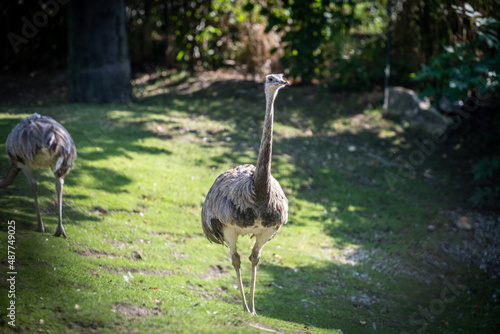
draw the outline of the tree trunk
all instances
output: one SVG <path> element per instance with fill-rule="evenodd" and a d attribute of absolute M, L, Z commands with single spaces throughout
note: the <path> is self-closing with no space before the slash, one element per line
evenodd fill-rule
<path fill-rule="evenodd" d="M 86 102 L 95 103 L 118 102 L 128 102 L 132 100 L 130 59 L 129 61 L 125 15 L 125 0 L 72 0 L 69 5 L 68 32 L 68 82 L 69 90 L 68 97 L 70 102 Z"/>

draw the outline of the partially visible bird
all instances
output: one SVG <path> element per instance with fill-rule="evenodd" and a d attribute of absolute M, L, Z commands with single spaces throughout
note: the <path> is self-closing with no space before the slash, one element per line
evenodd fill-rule
<path fill-rule="evenodd" d="M 279 183 L 271 174 L 272 141 L 273 135 L 274 102 L 279 90 L 290 83 L 283 79 L 283 75 L 272 74 L 265 77 L 266 112 L 263 131 L 258 158 L 256 166 L 250 165 L 241 165 L 227 171 L 217 178 L 208 193 L 203 205 L 201 217 L 203 230 L 207 238 L 212 242 L 220 244 L 226 244 L 230 250 L 230 256 L 237 275 L 238 285 L 243 301 L 244 310 L 256 315 L 254 301 L 257 266 L 259 262 L 262 248 L 279 230 L 287 222 L 288 208 L 288 201 Z M 249 258 L 252 266 L 249 306 L 247 304 L 241 277 L 240 260 L 236 245 L 238 236 L 252 234 L 257 238 Z"/>
<path fill-rule="evenodd" d="M 71 169 L 77 154 L 74 143 L 70 135 L 64 127 L 52 118 L 35 113 L 31 116 L 25 118 L 13 128 L 6 141 L 6 150 L 10 160 L 10 168 L 6 177 L 0 183 L 0 188 L 6 187 L 12 183 L 17 175 L 22 170 L 28 179 L 34 198 L 35 206 L 38 222 L 38 226 L 37 231 L 44 232 L 44 226 L 42 221 L 38 202 L 37 183 L 32 174 L 33 169 L 50 168 L 56 179 L 56 188 L 58 200 L 59 215 L 58 220 L 58 225 L 54 235 L 67 237 L 62 224 L 62 191 L 65 177 Z"/>

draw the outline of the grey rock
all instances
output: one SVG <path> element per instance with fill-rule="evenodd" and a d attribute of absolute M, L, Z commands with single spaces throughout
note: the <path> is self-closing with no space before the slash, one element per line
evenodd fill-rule
<path fill-rule="evenodd" d="M 446 113 L 452 113 L 454 110 L 454 106 L 449 97 L 445 96 L 441 96 L 438 102 L 438 108 L 442 111 Z"/>
<path fill-rule="evenodd" d="M 449 119 L 440 113 L 427 101 L 420 99 L 414 91 L 401 87 L 389 87 L 389 95 L 388 114 L 395 116 L 410 123 L 410 126 L 423 129 L 425 131 L 434 135 L 444 133 L 450 124 L 451 123 Z"/>

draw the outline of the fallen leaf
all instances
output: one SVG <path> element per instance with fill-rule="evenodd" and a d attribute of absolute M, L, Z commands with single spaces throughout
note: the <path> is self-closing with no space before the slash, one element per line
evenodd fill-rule
<path fill-rule="evenodd" d="M 461 216 L 456 223 L 457 228 L 464 230 L 472 230 L 474 227 L 471 221 L 468 217 L 464 216 Z"/>

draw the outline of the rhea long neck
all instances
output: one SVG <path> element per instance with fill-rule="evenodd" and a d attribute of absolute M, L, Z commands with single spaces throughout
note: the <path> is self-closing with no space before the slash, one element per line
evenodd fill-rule
<path fill-rule="evenodd" d="M 270 193 L 271 164 L 273 131 L 274 107 L 274 101 L 278 92 L 278 89 L 274 90 L 266 90 L 266 111 L 264 124 L 258 159 L 254 176 L 254 180 L 255 190 L 257 195 L 265 195 Z"/>

